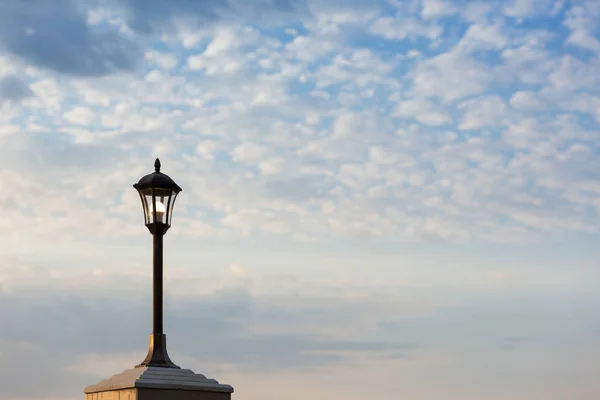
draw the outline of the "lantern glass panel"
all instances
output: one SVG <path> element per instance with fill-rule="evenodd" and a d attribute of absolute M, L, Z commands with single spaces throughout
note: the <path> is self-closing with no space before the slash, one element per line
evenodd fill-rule
<path fill-rule="evenodd" d="M 173 191 L 169 199 L 168 208 L 167 206 L 168 221 L 169 225 L 171 224 L 173 211 L 176 197 L 178 193 L 174 191 Z"/>
<path fill-rule="evenodd" d="M 169 189 L 153 188 L 148 188 L 140 191 L 145 220 L 146 225 L 158 222 L 171 226 L 171 219 L 173 210 L 174 200 L 177 194 Z M 153 211 L 156 205 L 156 213 Z"/>
<path fill-rule="evenodd" d="M 145 207 L 145 214 L 146 224 L 151 224 L 155 222 L 154 216 L 154 212 L 153 198 L 152 189 L 146 189 L 148 190 L 144 190 L 143 197 L 144 195 Z M 160 206 L 159 209 L 158 211 L 160 211 Z"/>

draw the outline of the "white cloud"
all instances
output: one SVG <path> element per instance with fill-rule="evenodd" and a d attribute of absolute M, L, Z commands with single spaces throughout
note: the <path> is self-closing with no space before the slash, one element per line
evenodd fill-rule
<path fill-rule="evenodd" d="M 240 62 L 232 59 L 209 60 L 203 55 L 197 55 L 195 56 L 190 56 L 188 59 L 188 63 L 189 67 L 193 70 L 206 70 L 206 75 L 227 74 L 234 73 L 238 71 L 242 68 L 242 64 Z"/>
<path fill-rule="evenodd" d="M 307 63 L 310 63 L 335 51 L 336 49 L 336 43 L 329 38 L 318 38 L 311 36 L 298 36 L 285 45 L 285 49 L 291 58 L 297 59 Z"/>
<path fill-rule="evenodd" d="M 111 103 L 111 96 L 99 90 L 94 89 L 81 84 L 77 85 L 76 83 L 76 87 L 77 87 L 84 100 L 88 105 L 108 107 Z"/>
<path fill-rule="evenodd" d="M 387 165 L 396 163 L 398 160 L 398 153 L 382 147 L 376 146 L 372 146 L 369 150 L 370 159 L 377 164 Z"/>
<path fill-rule="evenodd" d="M 505 33 L 503 27 L 497 23 L 493 25 L 476 24 L 471 24 L 457 45 L 457 49 L 467 52 L 472 52 L 478 50 L 501 50 L 509 43 L 509 39 Z"/>
<path fill-rule="evenodd" d="M 381 36 L 390 40 L 400 40 L 411 39 L 419 37 L 425 37 L 431 40 L 436 39 L 442 34 L 443 30 L 442 28 L 436 25 L 426 24 L 415 18 L 405 18 L 381 17 L 372 23 L 370 28 L 370 32 L 375 35 Z"/>
<path fill-rule="evenodd" d="M 528 91 L 518 91 L 512 95 L 509 101 L 510 105 L 514 108 L 518 110 L 525 111 L 543 111 L 544 109 L 548 109 L 549 105 L 544 103 L 544 101 L 540 99 L 538 94 L 536 92 Z"/>
<path fill-rule="evenodd" d="M 191 49 L 196 48 L 199 43 L 207 36 L 208 36 L 208 32 L 204 30 L 191 30 L 180 29 L 180 30 L 177 34 L 178 38 L 182 45 L 186 49 Z"/>
<path fill-rule="evenodd" d="M 423 0 L 421 15 L 424 19 L 434 19 L 449 16 L 455 14 L 457 10 L 452 3 L 452 2 L 444 0 Z"/>
<path fill-rule="evenodd" d="M 86 126 L 91 124 L 96 118 L 95 112 L 88 108 L 79 106 L 71 109 L 63 113 L 63 118 L 68 122 L 73 124 Z"/>
<path fill-rule="evenodd" d="M 14 73 L 15 71 L 14 65 L 13 63 L 8 57 L 4 56 L 0 56 L 0 77 L 6 76 Z"/>
<path fill-rule="evenodd" d="M 483 22 L 487 20 L 489 16 L 494 10 L 495 6 L 493 3 L 483 2 L 469 2 L 463 5 L 460 9 L 460 13 L 463 18 L 468 21 L 473 22 Z"/>
<path fill-rule="evenodd" d="M 178 63 L 178 61 L 175 55 L 169 53 L 165 53 L 154 51 L 145 53 L 145 59 L 150 63 L 155 64 L 165 70 L 170 70 L 174 68 Z"/>
<path fill-rule="evenodd" d="M 237 263 L 234 263 L 229 266 L 229 270 L 232 276 L 236 277 L 237 278 L 243 278 L 248 276 L 248 273 L 246 269 L 241 265 Z"/>
<path fill-rule="evenodd" d="M 600 55 L 600 41 L 597 37 L 596 33 L 597 29 L 597 21 L 600 16 L 600 7 L 597 2 L 587 1 L 569 8 L 564 24 L 572 31 L 566 42 L 594 52 Z"/>
<path fill-rule="evenodd" d="M 360 87 L 364 87 L 376 84 L 394 84 L 392 80 L 387 79 L 387 75 L 393 70 L 394 65 L 380 59 L 369 50 L 359 50 L 354 52 L 347 57 L 340 55 L 335 56 L 331 63 L 320 67 L 316 73 L 317 87 L 321 88 L 347 81 L 351 81 Z"/>
<path fill-rule="evenodd" d="M 456 48 L 418 63 L 412 73 L 412 87 L 411 91 L 415 96 L 422 97 L 432 96 L 441 98 L 445 102 L 453 102 L 466 96 L 479 94 L 485 91 L 491 83 L 492 77 L 487 66 L 476 61 Z"/>
<path fill-rule="evenodd" d="M 145 80 L 151 82 L 157 82 L 163 79 L 164 77 L 160 71 L 158 70 L 153 70 L 146 75 Z"/>
<path fill-rule="evenodd" d="M 193 70 L 204 70 L 207 75 L 233 74 L 241 70 L 247 62 L 252 61 L 253 56 L 243 51 L 263 41 L 265 48 L 274 47 L 278 47 L 279 41 L 261 36 L 258 30 L 248 26 L 238 29 L 234 29 L 227 27 L 220 28 L 215 31 L 211 41 L 202 53 L 189 56 L 187 60 L 188 66 Z"/>
<path fill-rule="evenodd" d="M 254 143 L 250 142 L 246 142 L 239 145 L 234 148 L 231 153 L 232 157 L 235 161 L 246 162 L 254 162 L 259 160 L 266 154 L 268 149 L 264 146 Z"/>
<path fill-rule="evenodd" d="M 215 152 L 219 150 L 219 143 L 215 141 L 210 140 L 206 140 L 199 143 L 198 144 L 196 148 L 196 151 L 203 156 L 210 160 L 213 160 Z"/>
<path fill-rule="evenodd" d="M 226 28 L 218 29 L 205 50 L 202 54 L 206 57 L 212 57 L 220 55 L 233 49 L 237 47 L 240 43 L 238 36 L 232 29 Z"/>
<path fill-rule="evenodd" d="M 424 124 L 436 126 L 449 124 L 452 120 L 450 114 L 445 110 L 443 106 L 436 104 L 431 101 L 424 98 L 418 98 L 399 102 L 395 110 L 394 115 L 403 118 L 410 119 L 414 119 Z"/>
<path fill-rule="evenodd" d="M 533 85 L 540 85 L 545 83 L 549 74 L 556 69 L 557 62 L 547 48 L 552 37 L 551 33 L 544 31 L 525 32 L 517 46 L 504 49 L 501 54 L 503 63 L 495 69 L 501 81 L 510 82 L 516 81 L 520 84 Z"/>
<path fill-rule="evenodd" d="M 39 80 L 30 85 L 31 90 L 34 92 L 36 98 L 36 102 L 39 102 L 39 107 L 47 108 L 53 111 L 59 110 L 62 104 L 64 97 L 63 93 L 54 79 L 49 78 L 45 79 Z"/>
<path fill-rule="evenodd" d="M 284 170 L 285 164 L 285 159 L 282 157 L 275 157 L 268 159 L 259 163 L 258 167 L 262 174 L 267 175 L 275 175 L 280 173 Z"/>
<path fill-rule="evenodd" d="M 463 111 L 463 115 L 460 123 L 458 127 L 461 130 L 473 130 L 488 126 L 495 127 L 501 126 L 508 123 L 507 116 L 507 108 L 503 99 L 497 96 L 489 96 L 487 97 L 479 98 L 462 102 L 457 106 L 459 110 Z"/>
<path fill-rule="evenodd" d="M 537 15 L 542 15 L 550 13 L 552 9 L 553 0 L 513 0 L 505 5 L 504 11 L 506 15 L 513 17 L 531 17 Z"/>
<path fill-rule="evenodd" d="M 0 136 L 12 135 L 21 132 L 21 130 L 20 126 L 12 124 L 0 124 Z"/>

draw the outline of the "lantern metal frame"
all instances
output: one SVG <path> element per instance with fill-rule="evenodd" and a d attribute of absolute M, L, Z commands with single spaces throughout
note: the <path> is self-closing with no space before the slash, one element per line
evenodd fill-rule
<path fill-rule="evenodd" d="M 177 196 L 182 190 L 168 175 L 160 172 L 161 164 L 158 157 L 155 162 L 155 172 L 147 175 L 141 178 L 138 183 L 132 186 L 138 191 L 142 203 L 145 224 L 153 235 L 159 233 L 165 234 L 168 229 L 170 228 L 175 201 Z M 164 216 L 159 220 L 159 213 L 156 206 L 158 197 L 160 202 L 165 206 Z"/>

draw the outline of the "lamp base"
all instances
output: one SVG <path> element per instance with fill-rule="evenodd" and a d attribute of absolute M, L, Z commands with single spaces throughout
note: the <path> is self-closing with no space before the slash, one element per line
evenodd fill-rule
<path fill-rule="evenodd" d="M 146 358 L 135 368 L 142 367 L 152 367 L 171 368 L 180 369 L 180 367 L 174 364 L 170 359 L 167 352 L 166 341 L 166 334 L 151 334 L 150 336 L 149 349 Z"/>
<path fill-rule="evenodd" d="M 141 400 L 230 400 L 233 389 L 230 385 L 222 384 L 201 374 L 197 374 L 188 369 L 179 369 L 155 367 L 136 367 L 115 375 L 94 385 L 85 388 L 86 400 L 112 400 L 116 399 Z"/>

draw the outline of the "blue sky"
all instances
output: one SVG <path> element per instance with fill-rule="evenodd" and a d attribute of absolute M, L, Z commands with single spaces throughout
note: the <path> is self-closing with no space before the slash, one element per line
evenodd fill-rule
<path fill-rule="evenodd" d="M 151 242 L 133 184 L 152 169 L 154 158 L 160 156 L 164 170 L 184 189 L 177 200 L 171 229 L 165 239 L 165 327 L 174 362 L 234 386 L 236 400 L 303 399 L 379 399 L 594 400 L 600 391 L 600 277 L 599 260 L 600 172 L 600 1 L 303 0 L 215 1 L 154 0 L 32 1 L 0 0 L 0 201 L 2 205 L 0 267 L 0 400 L 81 399 L 83 387 L 138 364 L 145 354 L 151 323 Z"/>

